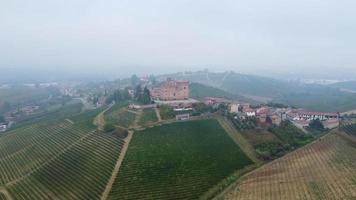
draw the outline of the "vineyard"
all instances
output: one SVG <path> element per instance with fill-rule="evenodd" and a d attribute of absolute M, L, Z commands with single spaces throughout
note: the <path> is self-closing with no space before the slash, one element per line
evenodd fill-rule
<path fill-rule="evenodd" d="M 233 187 L 225 193 L 224 199 L 237 199 L 249 200 L 267 199 L 265 200 L 304 199 L 321 200 L 328 199 L 332 200 L 341 199 L 356 199 L 356 149 L 354 143 L 335 134 L 330 134 L 316 142 L 301 149 L 295 151 L 280 159 L 270 163 L 260 168 L 245 176 Z"/>
<path fill-rule="evenodd" d="M 109 199 L 196 199 L 202 195 L 215 185 L 234 172 L 253 163 L 241 150 L 226 133 L 216 120 L 202 120 L 200 121 L 193 121 L 176 123 L 155 127 L 138 132 L 134 136 L 131 142 L 118 176 L 109 195 Z"/>
<path fill-rule="evenodd" d="M 342 128 L 342 130 L 348 134 L 356 137 L 356 124 L 347 124 L 349 125 L 344 125 Z"/>
<path fill-rule="evenodd" d="M 0 137 L 0 188 L 7 191 L 13 199 L 99 199 L 111 175 L 114 166 L 123 144 L 123 141 L 114 136 L 94 131 L 86 126 L 74 124 L 69 119 L 55 122 L 43 124 L 39 123 L 16 129 L 5 134 Z M 5 199 L 4 193 L 0 191 L 0 199 Z"/>

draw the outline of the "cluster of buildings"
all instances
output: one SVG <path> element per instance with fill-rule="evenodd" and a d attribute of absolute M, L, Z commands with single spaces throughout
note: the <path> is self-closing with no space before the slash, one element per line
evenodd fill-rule
<path fill-rule="evenodd" d="M 271 123 L 277 125 L 278 125 L 282 122 L 283 118 L 283 114 L 285 110 L 277 108 L 275 108 L 264 106 L 257 108 L 251 108 L 250 104 L 246 104 L 232 103 L 229 105 L 229 109 L 230 113 L 239 114 L 239 116 L 243 118 L 246 117 L 256 117 L 259 122 L 263 124 L 267 123 Z"/>
<path fill-rule="evenodd" d="M 340 115 L 339 113 L 325 112 L 311 112 L 300 109 L 291 109 L 286 112 L 286 118 L 294 123 L 296 126 L 305 128 L 309 125 L 310 121 L 315 120 L 320 120 L 323 124 L 325 128 L 333 128 L 338 126 L 340 121 Z"/>

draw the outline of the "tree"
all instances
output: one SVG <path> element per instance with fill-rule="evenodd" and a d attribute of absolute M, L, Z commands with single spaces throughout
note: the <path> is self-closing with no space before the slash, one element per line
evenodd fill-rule
<path fill-rule="evenodd" d="M 129 88 L 126 87 L 123 91 L 122 93 L 122 97 L 124 100 L 128 100 L 132 98 L 131 97 L 129 93 Z"/>
<path fill-rule="evenodd" d="M 5 120 L 4 116 L 0 115 L 0 123 L 6 122 L 5 121 Z"/>
<path fill-rule="evenodd" d="M 140 102 L 143 104 L 150 104 L 151 102 L 150 93 L 147 87 L 145 87 L 141 96 L 141 100 L 140 98 L 139 101 Z"/>
<path fill-rule="evenodd" d="M 103 128 L 105 132 L 111 132 L 115 130 L 115 126 L 111 123 L 105 123 L 104 127 Z"/>
<path fill-rule="evenodd" d="M 321 121 L 318 119 L 310 121 L 309 126 L 310 128 L 321 131 L 325 130 L 325 128 Z"/>
<path fill-rule="evenodd" d="M 138 76 L 134 74 L 134 75 L 131 76 L 131 84 L 132 86 L 136 86 L 139 82 L 141 80 L 137 77 Z"/>
<path fill-rule="evenodd" d="M 142 94 L 142 90 L 141 85 L 137 85 L 135 89 L 135 99 L 138 100 L 141 98 Z"/>
<path fill-rule="evenodd" d="M 11 104 L 8 102 L 6 101 L 1 104 L 0 105 L 0 114 L 2 114 L 11 110 Z"/>
<path fill-rule="evenodd" d="M 154 75 L 151 74 L 149 77 L 150 82 L 154 85 L 156 85 L 157 81 Z"/>

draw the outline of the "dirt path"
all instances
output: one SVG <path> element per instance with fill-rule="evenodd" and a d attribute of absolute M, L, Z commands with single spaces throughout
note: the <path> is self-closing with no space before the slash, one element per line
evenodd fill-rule
<path fill-rule="evenodd" d="M 155 110 L 158 121 L 159 122 L 163 121 L 162 120 L 159 109 L 156 107 L 154 108 Z"/>
<path fill-rule="evenodd" d="M 143 114 L 143 109 L 139 109 L 141 110 L 138 110 L 134 121 L 132 125 L 132 128 L 136 129 L 139 128 L 139 122 Z"/>
<path fill-rule="evenodd" d="M 101 197 L 101 200 L 106 200 L 111 190 L 117 176 L 119 172 L 120 167 L 122 163 L 128 148 L 128 147 L 133 135 L 133 131 L 129 131 L 129 133 L 127 137 L 125 138 L 125 142 L 122 148 L 119 156 L 115 166 L 113 172 L 105 189 Z"/>
<path fill-rule="evenodd" d="M 4 194 L 7 200 L 13 200 L 13 199 L 6 189 L 2 187 L 0 187 L 0 193 Z"/>
<path fill-rule="evenodd" d="M 108 111 L 112 106 L 111 104 L 110 106 L 96 116 L 93 122 L 94 125 L 98 127 L 98 130 L 103 131 L 103 130 L 105 123 L 104 113 Z"/>
<path fill-rule="evenodd" d="M 138 112 L 130 109 L 125 108 L 127 109 L 123 109 L 126 111 L 134 114 L 138 114 Z"/>

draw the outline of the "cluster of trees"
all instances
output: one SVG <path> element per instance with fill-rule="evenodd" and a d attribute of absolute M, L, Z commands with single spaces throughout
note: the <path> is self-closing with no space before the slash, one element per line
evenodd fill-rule
<path fill-rule="evenodd" d="M 276 136 L 278 140 L 266 142 L 259 144 L 255 146 L 256 152 L 261 159 L 266 160 L 271 160 L 280 157 L 284 155 L 290 151 L 311 142 L 313 140 L 313 136 L 309 134 L 305 133 L 297 128 L 292 123 L 288 121 L 283 121 L 280 126 L 272 125 L 268 130 Z"/>
<path fill-rule="evenodd" d="M 126 88 L 123 90 L 118 89 L 116 90 L 106 98 L 106 103 L 110 103 L 114 101 L 116 102 L 120 102 L 130 100 L 131 98 L 128 91 L 130 89 Z"/>
<path fill-rule="evenodd" d="M 10 103 L 5 101 L 6 102 L 1 103 L 0 101 L 0 123 L 6 122 L 5 121 L 4 114 L 9 111 L 11 110 L 11 105 Z"/>
<path fill-rule="evenodd" d="M 146 105 L 151 103 L 152 101 L 151 102 L 150 92 L 147 87 L 143 87 L 145 88 L 143 90 L 141 85 L 137 85 L 135 89 L 135 100 L 140 103 Z"/>
<path fill-rule="evenodd" d="M 268 142 L 264 142 L 259 144 L 255 147 L 258 157 L 263 160 L 272 160 L 280 157 L 284 155 L 289 151 L 290 151 L 291 147 L 288 143 L 283 143 L 279 141 L 270 141 Z"/>
<path fill-rule="evenodd" d="M 322 123 L 319 119 L 314 120 L 310 121 L 309 126 L 309 128 L 319 131 L 324 131 L 325 129 L 324 125 Z"/>
<path fill-rule="evenodd" d="M 118 89 L 116 90 L 106 98 L 106 103 L 110 103 L 114 101 L 116 102 L 120 102 L 132 100 L 136 101 L 139 103 L 146 105 L 151 103 L 150 91 L 149 91 L 147 87 L 144 87 L 142 90 L 142 86 L 140 84 L 136 86 L 134 92 L 134 97 L 130 96 L 129 92 L 129 88 L 126 88 L 123 90 Z"/>
<path fill-rule="evenodd" d="M 255 129 L 258 125 L 258 121 L 256 117 L 251 117 L 245 118 L 243 119 L 238 117 L 236 120 L 235 117 L 236 116 L 229 114 L 228 117 L 233 123 L 235 127 L 239 130 L 243 131 L 244 130 L 248 130 Z"/>

